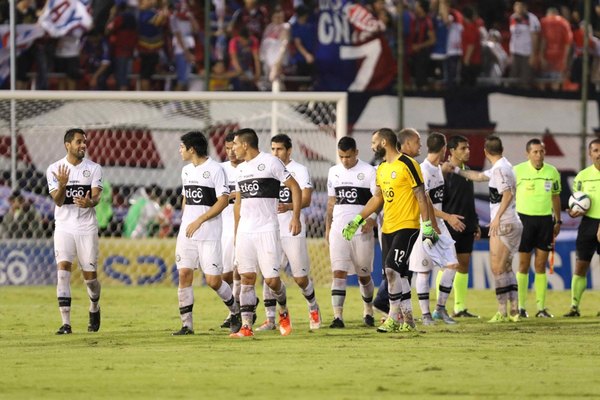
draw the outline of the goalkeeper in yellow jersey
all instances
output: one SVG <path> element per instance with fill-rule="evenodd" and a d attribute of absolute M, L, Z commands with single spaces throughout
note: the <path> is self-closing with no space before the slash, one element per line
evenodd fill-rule
<path fill-rule="evenodd" d="M 433 211 L 426 197 L 420 165 L 413 159 L 397 150 L 397 136 L 391 129 L 383 128 L 372 134 L 371 147 L 376 156 L 383 159 L 377 170 L 375 194 L 367 203 L 359 214 L 343 230 L 344 237 L 349 240 L 370 215 L 378 211 L 383 205 L 382 246 L 382 258 L 387 279 L 390 307 L 389 316 L 377 330 L 385 333 L 415 330 L 411 301 L 411 289 L 408 277 L 408 262 L 412 248 L 419 235 L 419 216 L 423 221 L 421 225 L 423 240 L 429 240 L 434 244 L 438 239 L 435 219 L 430 219 L 433 215 Z"/>

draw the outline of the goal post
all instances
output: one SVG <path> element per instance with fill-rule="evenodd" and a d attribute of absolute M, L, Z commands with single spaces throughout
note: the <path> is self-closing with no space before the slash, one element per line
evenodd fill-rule
<path fill-rule="evenodd" d="M 180 135 L 191 130 L 201 130 L 207 134 L 210 156 L 219 162 L 225 160 L 224 139 L 227 133 L 246 127 L 255 129 L 259 136 L 261 150 L 269 152 L 271 136 L 275 133 L 288 133 L 293 141 L 293 158 L 308 167 L 315 186 L 312 205 L 303 211 L 306 216 L 312 267 L 316 282 L 328 283 L 330 274 L 327 248 L 324 242 L 324 215 L 327 203 L 326 184 L 328 168 L 337 162 L 337 141 L 347 134 L 347 92 L 125 92 L 50 91 L 0 91 L 0 218 L 8 215 L 15 187 L 30 211 L 34 211 L 30 220 L 15 224 L 0 233 L 0 285 L 15 284 L 51 284 L 55 278 L 52 242 L 53 204 L 47 190 L 45 171 L 49 164 L 65 156 L 63 136 L 67 129 L 79 127 L 88 133 L 87 157 L 103 166 L 103 176 L 110 186 L 108 202 L 113 212 L 107 223 L 101 227 L 99 274 L 104 282 L 132 284 L 163 283 L 172 284 L 176 277 L 174 270 L 174 237 L 181 217 L 180 200 L 180 173 L 183 165 L 178 152 Z M 124 223 L 139 200 L 159 207 L 148 227 L 147 237 L 141 240 L 124 238 Z"/>

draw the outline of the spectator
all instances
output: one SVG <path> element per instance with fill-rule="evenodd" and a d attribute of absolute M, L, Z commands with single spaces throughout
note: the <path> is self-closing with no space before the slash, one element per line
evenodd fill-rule
<path fill-rule="evenodd" d="M 492 29 L 488 32 L 486 40 L 483 41 L 482 52 L 482 75 L 490 79 L 493 84 L 499 85 L 505 74 L 509 61 L 509 57 L 502 45 L 502 36 L 500 32 L 494 29 Z"/>
<path fill-rule="evenodd" d="M 86 59 L 84 63 L 86 72 L 89 76 L 89 87 L 93 90 L 108 90 L 107 80 L 108 76 L 113 72 L 108 42 L 106 38 L 100 34 L 96 33 L 92 33 L 91 35 L 87 36 L 82 53 L 85 55 Z"/>
<path fill-rule="evenodd" d="M 415 6 L 415 14 L 410 24 L 410 30 L 408 40 L 408 46 L 409 66 L 411 73 L 415 80 L 416 89 L 425 89 L 427 85 L 427 80 L 430 63 L 430 56 L 431 50 L 436 40 L 435 33 L 432 22 L 428 15 L 430 2 L 427 0 L 417 0 Z"/>
<path fill-rule="evenodd" d="M 80 54 L 82 46 L 81 37 L 68 34 L 59 38 L 58 38 L 55 50 L 55 72 L 65 74 L 65 77 L 59 79 L 58 88 L 60 90 L 75 90 L 77 87 L 77 81 L 81 78 L 80 67 Z"/>
<path fill-rule="evenodd" d="M 196 44 L 195 37 L 199 31 L 199 25 L 190 10 L 187 0 L 178 0 L 175 4 L 175 10 L 170 18 L 170 25 L 173 36 L 172 42 L 175 61 L 175 65 L 177 80 L 175 90 L 180 91 L 187 90 L 192 66 L 194 66 L 196 62 L 194 54 Z"/>
<path fill-rule="evenodd" d="M 228 33 L 233 37 L 238 34 L 239 34 L 242 28 L 246 28 L 251 36 L 255 37 L 259 40 L 261 40 L 265 28 L 269 20 L 268 17 L 268 12 L 265 7 L 258 5 L 257 0 L 244 0 L 244 6 L 236 11 L 233 15 L 228 28 Z"/>
<path fill-rule="evenodd" d="M 567 61 L 573 38 L 570 26 L 567 20 L 560 16 L 556 8 L 550 7 L 547 11 L 546 16 L 541 19 L 540 61 L 541 63 L 541 78 L 552 80 L 549 85 L 552 90 L 559 90 L 561 83 L 565 77 L 567 65 Z"/>
<path fill-rule="evenodd" d="M 292 62 L 295 66 L 295 74 L 302 77 L 309 77 L 312 82 L 314 71 L 314 53 L 317 40 L 317 34 L 316 27 L 310 19 L 309 10 L 306 6 L 301 5 L 296 8 L 296 20 L 291 27 L 291 33 L 293 45 L 295 51 L 292 56 Z"/>
<path fill-rule="evenodd" d="M 477 19 L 473 8 L 468 6 L 463 9 L 463 15 L 464 19 L 463 23 L 464 29 L 462 33 L 463 58 L 461 74 L 462 82 L 465 86 L 474 86 L 481 71 L 482 56 L 481 45 L 482 39 L 480 30 L 482 22 Z"/>
<path fill-rule="evenodd" d="M 235 77 L 236 73 L 231 71 L 227 71 L 224 60 L 217 60 L 212 63 L 209 85 L 209 91 L 229 91 L 231 87 L 231 79 Z"/>
<path fill-rule="evenodd" d="M 27 200 L 23 196 L 19 190 L 15 190 L 9 198 L 10 206 L 9 211 L 4 216 L 0 224 L 0 239 L 16 239 L 41 237 L 43 232 L 42 219 L 40 215 L 32 204 Z"/>
<path fill-rule="evenodd" d="M 452 88 L 458 85 L 459 81 L 461 64 L 461 60 L 463 53 L 462 46 L 463 16 L 459 11 L 450 7 L 450 0 L 440 0 L 440 9 L 448 28 L 447 45 L 447 56 L 445 62 L 445 74 L 447 86 L 448 88 Z"/>
<path fill-rule="evenodd" d="M 129 77 L 133 56 L 133 52 L 137 44 L 137 22 L 134 13 L 128 8 L 125 0 L 117 0 L 111 12 L 111 17 L 107 25 L 106 30 L 111 54 L 113 69 L 118 90 L 129 90 Z"/>
<path fill-rule="evenodd" d="M 281 74 L 283 69 L 288 64 L 288 56 L 287 49 L 289 38 L 289 24 L 285 22 L 283 9 L 277 6 L 272 13 L 271 22 L 264 30 L 259 50 L 259 54 L 264 73 L 265 83 L 263 89 L 270 90 L 271 83 L 278 79 Z"/>
<path fill-rule="evenodd" d="M 230 40 L 229 45 L 230 69 L 236 74 L 236 78 L 232 81 L 234 90 L 239 91 L 254 91 L 258 89 L 257 84 L 261 75 L 261 67 L 259 57 L 259 43 L 256 37 L 250 35 L 246 28 L 241 28 L 239 33 Z"/>
<path fill-rule="evenodd" d="M 447 55 L 448 35 L 448 28 L 447 23 L 448 15 L 448 7 L 440 5 L 440 1 L 436 0 L 430 4 L 432 9 L 431 16 L 432 22 L 435 32 L 436 39 L 431 52 L 431 75 L 436 82 L 436 87 L 439 81 L 446 83 L 447 79 L 447 72 L 445 72 L 445 67 Z"/>
<path fill-rule="evenodd" d="M 16 61 L 16 80 L 15 84 L 17 90 L 24 90 L 28 89 L 30 79 L 27 73 L 31 72 L 36 56 L 37 47 L 35 44 L 18 54 Z M 15 8 L 16 24 L 35 24 L 37 21 L 37 15 L 35 3 L 33 0 L 21 0 L 16 3 Z"/>
<path fill-rule="evenodd" d="M 536 68 L 539 39 L 539 34 L 541 27 L 538 18 L 527 10 L 527 5 L 525 1 L 515 1 L 513 8 L 514 12 L 509 19 L 511 37 L 510 38 L 509 48 L 512 60 L 511 61 L 510 77 L 518 80 L 518 83 L 521 87 L 528 88 L 532 80 L 534 68 Z"/>
<path fill-rule="evenodd" d="M 168 21 L 169 13 L 168 9 L 166 5 L 160 10 L 157 9 L 157 0 L 140 0 L 138 22 L 138 48 L 140 64 L 140 89 L 144 91 L 151 89 L 151 80 L 152 76 L 155 72 L 160 59 L 160 52 L 164 46 L 165 40 L 165 28 Z"/>

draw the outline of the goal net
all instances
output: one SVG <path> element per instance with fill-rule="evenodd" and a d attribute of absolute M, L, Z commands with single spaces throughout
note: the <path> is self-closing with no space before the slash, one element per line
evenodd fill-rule
<path fill-rule="evenodd" d="M 184 165 L 179 156 L 180 135 L 192 130 L 201 130 L 208 136 L 210 156 L 218 161 L 226 161 L 224 142 L 226 134 L 241 128 L 252 128 L 258 133 L 261 151 L 270 151 L 270 137 L 277 133 L 287 133 L 293 140 L 292 158 L 309 168 L 315 188 L 311 206 L 305 209 L 312 273 L 317 283 L 328 283 L 330 275 L 329 258 L 323 236 L 327 198 L 326 183 L 328 170 L 336 161 L 336 141 L 346 133 L 346 93 L 302 93 L 119 92 L 48 92 L 18 91 L 0 93 L 0 231 L 0 285 L 51 284 L 55 282 L 55 264 L 52 237 L 54 204 L 48 193 L 45 171 L 50 164 L 65 156 L 63 137 L 66 130 L 77 127 L 86 130 L 88 142 L 86 157 L 102 165 L 104 182 L 103 200 L 97 208 L 100 230 L 99 276 L 103 282 L 136 285 L 154 283 L 171 285 L 177 281 L 174 256 L 175 240 L 181 217 L 181 169 Z"/>

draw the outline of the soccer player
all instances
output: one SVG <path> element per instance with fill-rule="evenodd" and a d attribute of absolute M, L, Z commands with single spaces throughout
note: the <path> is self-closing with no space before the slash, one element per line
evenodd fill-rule
<path fill-rule="evenodd" d="M 327 186 L 328 196 L 325 237 L 329 245 L 331 266 L 333 275 L 331 290 L 334 319 L 329 328 L 344 328 L 343 310 L 346 294 L 347 274 L 357 274 L 364 307 L 363 314 L 363 320 L 366 326 L 374 326 L 373 307 L 373 299 L 374 285 L 371 275 L 373 266 L 374 246 L 374 240 L 373 229 L 376 225 L 376 220 L 374 216 L 370 216 L 357 234 L 348 241 L 342 236 L 342 231 L 347 222 L 353 218 L 364 207 L 375 192 L 376 171 L 373 166 L 359 159 L 355 140 L 350 137 L 342 137 L 338 143 L 338 155 L 340 163 L 330 168 L 328 175 Z"/>
<path fill-rule="evenodd" d="M 445 178 L 444 199 L 441 209 L 446 213 L 459 215 L 463 217 L 462 222 L 465 226 L 462 231 L 457 229 L 450 223 L 445 223 L 455 243 L 455 248 L 459 265 L 453 282 L 454 296 L 454 318 L 460 317 L 479 318 L 468 311 L 466 301 L 468 286 L 470 260 L 474 242 L 480 239 L 481 235 L 478 217 L 475 208 L 474 186 L 472 181 L 457 174 L 446 174 Z M 451 164 L 456 165 L 465 170 L 470 168 L 466 165 L 470 157 L 470 148 L 468 140 L 463 136 L 458 135 L 450 138 L 447 144 L 450 155 L 449 159 Z"/>
<path fill-rule="evenodd" d="M 418 239 L 415 244 L 409 262 L 409 269 L 417 274 L 415 283 L 422 313 L 422 321 L 424 325 L 433 325 L 435 319 L 440 320 L 447 324 L 456 324 L 455 320 L 450 317 L 446 309 L 446 303 L 452 288 L 452 284 L 458 265 L 454 241 L 444 223 L 446 221 L 460 231 L 465 228 L 461 216 L 442 212 L 442 204 L 444 196 L 444 179 L 440 165 L 446 153 L 446 140 L 444 135 L 433 131 L 427 138 L 428 157 L 421 163 L 421 168 L 426 192 L 429 196 L 440 231 L 439 240 L 431 249 Z M 439 289 L 435 311 L 432 316 L 429 307 L 429 283 L 431 271 L 435 265 L 442 268 L 441 280 L 438 285 Z"/>
<path fill-rule="evenodd" d="M 292 217 L 287 228 L 294 237 L 301 232 L 302 226 L 300 221 L 301 199 L 301 189 L 296 181 L 277 157 L 258 151 L 258 136 L 254 130 L 246 128 L 237 131 L 234 136 L 233 149 L 238 159 L 245 160 L 238 167 L 238 179 L 236 185 L 236 198 L 234 209 L 236 241 L 235 246 L 235 257 L 238 263 L 238 271 L 241 276 L 241 286 L 240 301 L 242 322 L 243 326 L 237 334 L 232 334 L 231 337 L 248 337 L 254 335 L 252 328 L 254 309 L 256 305 L 255 283 L 258 268 L 280 307 L 279 316 L 279 327 L 281 335 L 286 336 L 293 332 L 287 304 L 286 288 L 279 276 L 282 254 L 277 210 L 281 183 L 291 190 L 292 202 Z"/>
<path fill-rule="evenodd" d="M 235 301 L 239 304 L 240 282 L 240 278 L 234 265 L 234 224 L 233 205 L 235 201 L 235 183 L 237 179 L 237 167 L 244 160 L 238 160 L 233 149 L 234 132 L 231 132 L 226 135 L 224 143 L 226 153 L 229 160 L 222 163 L 221 164 L 225 171 L 228 182 L 229 192 L 229 203 L 225 209 L 221 212 L 222 224 L 222 234 L 221 238 L 222 254 L 222 262 L 223 268 L 222 279 L 230 285 L 232 289 Z M 231 312 L 220 327 L 222 328 L 230 328 Z"/>
<path fill-rule="evenodd" d="M 569 215 L 574 218 L 582 216 L 582 220 L 579 226 L 576 242 L 576 263 L 571 284 L 571 309 L 564 317 L 580 317 L 580 312 L 579 307 L 583 293 L 587 286 L 587 275 L 594 252 L 600 255 L 600 139 L 596 138 L 589 143 L 588 148 L 588 154 L 593 164 L 578 173 L 573 183 L 573 191 L 581 191 L 587 194 L 591 201 L 591 208 L 585 213 L 578 211 L 568 210 Z"/>
<path fill-rule="evenodd" d="M 305 216 L 301 214 L 302 229 L 298 235 L 292 235 L 289 230 L 289 224 L 293 216 L 293 207 L 291 193 L 287 186 L 281 184 L 279 194 L 278 217 L 282 250 L 281 268 L 285 268 L 289 261 L 293 278 L 300 288 L 308 304 L 309 312 L 309 323 L 310 329 L 319 329 L 321 325 L 321 317 L 319 308 L 316 298 L 313 283 L 309 276 L 310 264 L 306 239 L 306 225 Z M 292 147 L 291 138 L 285 134 L 279 134 L 271 137 L 271 153 L 282 161 L 286 168 L 300 186 L 302 197 L 301 209 L 310 206 L 313 188 L 308 171 L 306 167 L 291 159 Z M 276 330 L 275 322 L 276 300 L 271 290 L 267 285 L 263 285 L 263 298 L 265 306 L 267 319 L 256 331 Z"/>
<path fill-rule="evenodd" d="M 554 317 L 546 310 L 545 303 L 547 288 L 546 263 L 552 247 L 553 239 L 560 233 L 561 217 L 560 201 L 561 183 L 560 174 L 554 166 L 544 162 L 545 146 L 539 139 L 535 138 L 528 141 L 526 145 L 526 151 L 528 160 L 515 166 L 514 170 L 516 178 L 516 208 L 523 225 L 523 229 L 519 249 L 519 272 L 517 273 L 519 313 L 521 318 L 527 318 L 526 303 L 529 280 L 529 272 L 531 260 L 531 252 L 535 250 L 535 259 L 534 263 L 535 275 L 534 284 L 536 295 L 537 312 L 536 317 L 550 318 Z"/>
<path fill-rule="evenodd" d="M 238 305 L 234 300 L 231 287 L 221 279 L 222 269 L 222 260 L 221 237 L 222 228 L 221 213 L 228 203 L 229 189 L 225 172 L 221 165 L 208 156 L 208 143 L 204 135 L 198 131 L 191 131 L 181 137 L 180 153 L 183 161 L 189 162 L 182 170 L 183 214 L 176 245 L 176 262 L 179 276 L 178 299 L 182 328 L 172 335 L 193 335 L 193 317 L 194 295 L 192 286 L 194 269 L 201 268 L 208 286 L 212 288 L 224 302 L 231 314 L 230 330 L 234 333 L 240 330 L 241 324 Z"/>
<path fill-rule="evenodd" d="M 515 201 L 516 181 L 512 166 L 503 155 L 503 148 L 501 139 L 493 134 L 486 138 L 484 146 L 484 154 L 492 165 L 491 169 L 481 172 L 462 169 L 458 166 L 454 166 L 453 172 L 471 180 L 479 182 L 489 181 L 490 209 L 490 216 L 491 220 L 489 228 L 490 242 L 490 263 L 495 282 L 498 311 L 488 322 L 493 323 L 511 321 L 517 323 L 520 319 L 517 298 L 517 283 L 515 275 L 512 269 L 512 259 L 518 248 L 523 227 L 515 208 Z M 507 310 L 507 302 L 510 302 L 510 314 Z"/>
<path fill-rule="evenodd" d="M 375 193 L 362 210 L 343 230 L 344 237 L 349 240 L 353 237 L 355 232 L 365 223 L 365 219 L 383 206 L 382 245 L 382 253 L 388 285 L 390 308 L 389 316 L 377 330 L 383 332 L 412 331 L 416 329 L 413 317 L 411 301 L 411 290 L 408 278 L 408 260 L 419 233 L 419 214 L 422 219 L 421 227 L 424 240 L 437 241 L 436 225 L 435 220 L 429 220 L 434 214 L 425 194 L 421 169 L 415 160 L 398 151 L 396 134 L 390 129 L 382 128 L 372 135 L 371 147 L 378 157 L 384 160 L 378 167 L 376 181 L 377 187 Z"/>
<path fill-rule="evenodd" d="M 102 169 L 99 165 L 85 158 L 87 145 L 85 132 L 81 128 L 68 129 L 63 137 L 67 156 L 49 166 L 46 173 L 49 192 L 55 204 L 54 216 L 55 220 L 54 243 L 55 256 L 57 264 L 57 295 L 62 321 L 62 325 L 55 334 L 72 334 L 70 317 L 71 303 L 71 294 L 70 281 L 72 264 L 76 256 L 84 278 L 90 300 L 88 332 L 96 332 L 100 329 L 101 319 L 99 303 L 101 286 L 97 278 L 98 244 L 98 225 L 94 207 L 99 203 L 102 189 Z"/>

